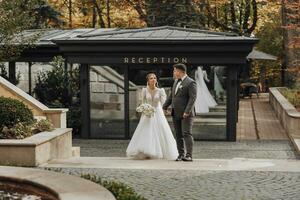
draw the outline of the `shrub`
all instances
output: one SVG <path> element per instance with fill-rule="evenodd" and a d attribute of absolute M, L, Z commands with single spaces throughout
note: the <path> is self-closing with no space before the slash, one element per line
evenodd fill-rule
<path fill-rule="evenodd" d="M 285 98 L 297 108 L 299 108 L 300 106 L 300 90 L 294 89 L 281 89 L 280 91 Z"/>
<path fill-rule="evenodd" d="M 41 120 L 40 120 L 34 124 L 34 128 L 36 131 L 37 132 L 51 131 L 54 130 L 54 126 L 53 125 L 49 120 L 43 119 Z"/>
<path fill-rule="evenodd" d="M 67 71 L 64 68 L 64 59 L 61 57 L 55 57 L 52 63 L 53 67 L 52 70 L 46 72 L 42 72 L 38 74 L 34 91 L 37 99 L 46 105 L 51 108 L 69 108 L 69 111 L 67 113 L 67 126 L 73 128 L 73 133 L 78 134 L 80 130 L 81 122 L 80 97 L 80 89 L 79 68 L 73 68 Z"/>
<path fill-rule="evenodd" d="M 107 189 L 114 195 L 117 200 L 145 200 L 147 199 L 139 195 L 135 192 L 133 188 L 123 183 L 112 181 L 103 180 L 99 177 L 94 175 L 86 174 L 82 174 L 81 177 L 91 181 L 100 185 L 101 185 Z"/>
<path fill-rule="evenodd" d="M 20 123 L 15 124 L 14 126 L 9 128 L 5 126 L 4 127 L 0 133 L 0 139 L 23 139 L 27 137 L 29 137 L 40 132 L 48 131 L 52 131 L 54 128 L 53 129 L 53 124 L 48 120 L 44 120 L 44 119 L 29 125 L 28 124 Z"/>
<path fill-rule="evenodd" d="M 67 126 L 72 128 L 73 130 L 73 134 L 75 135 L 79 135 L 80 133 L 82 124 L 81 119 L 81 108 L 78 106 L 73 106 L 71 107 L 70 107 L 68 112 L 67 115 Z"/>
<path fill-rule="evenodd" d="M 33 135 L 32 129 L 30 125 L 27 125 L 23 123 L 17 123 L 16 125 L 10 128 L 8 128 L 5 126 L 0 133 L 0 138 L 3 139 L 23 139 L 25 138 Z"/>
<path fill-rule="evenodd" d="M 4 127 L 11 128 L 16 124 L 21 123 L 24 125 L 31 125 L 34 121 L 33 114 L 31 110 L 22 102 L 18 100 L 10 98 L 0 97 L 0 132 Z"/>

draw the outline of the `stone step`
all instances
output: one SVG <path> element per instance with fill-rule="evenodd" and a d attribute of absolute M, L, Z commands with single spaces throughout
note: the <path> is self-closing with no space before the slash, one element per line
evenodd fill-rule
<path fill-rule="evenodd" d="M 226 118 L 207 118 L 195 117 L 194 120 L 194 125 L 221 125 L 226 124 Z M 172 119 L 171 117 L 167 117 L 168 122 L 171 123 L 172 123 Z"/>
<path fill-rule="evenodd" d="M 196 118 L 226 118 L 226 112 L 210 112 L 206 113 L 200 113 L 196 115 Z"/>
<path fill-rule="evenodd" d="M 226 112 L 226 105 L 218 105 L 215 107 L 209 108 L 209 111 L 212 112 Z"/>
<path fill-rule="evenodd" d="M 225 140 L 226 138 L 226 119 L 224 118 L 201 118 L 197 117 L 193 119 L 195 120 L 194 121 L 192 129 L 193 136 L 195 140 Z M 168 120 L 173 133 L 175 133 L 172 120 Z"/>
<path fill-rule="evenodd" d="M 75 146 L 77 147 L 73 146 L 72 149 L 72 157 L 80 157 L 80 147 Z"/>
<path fill-rule="evenodd" d="M 226 118 L 205 118 L 195 117 L 192 130 L 193 132 L 193 136 L 195 140 L 226 140 Z M 95 119 L 91 119 L 92 138 L 115 138 L 113 137 L 119 138 L 124 137 L 123 132 L 118 129 L 124 127 L 124 119 L 116 120 Z M 130 121 L 130 132 L 132 135 L 140 119 L 136 118 L 131 120 Z M 175 133 L 173 124 L 172 117 L 168 116 L 167 119 L 174 135 Z M 101 124 L 101 128 L 99 128 L 99 124 Z"/>

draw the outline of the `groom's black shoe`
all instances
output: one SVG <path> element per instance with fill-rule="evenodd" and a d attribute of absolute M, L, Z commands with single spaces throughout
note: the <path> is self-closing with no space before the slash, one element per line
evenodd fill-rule
<path fill-rule="evenodd" d="M 183 156 L 182 161 L 188 162 L 192 162 L 193 160 L 191 156 L 188 155 L 184 157 Z"/>
<path fill-rule="evenodd" d="M 179 155 L 175 161 L 182 161 L 184 157 L 184 155 Z"/>

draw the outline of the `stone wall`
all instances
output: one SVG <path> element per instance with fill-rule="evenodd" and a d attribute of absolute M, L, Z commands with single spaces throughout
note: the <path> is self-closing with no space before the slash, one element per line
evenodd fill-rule
<path fill-rule="evenodd" d="M 92 66 L 90 72 L 90 89 L 91 95 L 90 97 L 92 118 L 97 118 L 106 119 L 104 118 L 113 119 L 124 119 L 124 111 L 125 107 L 124 100 L 124 81 L 122 76 L 115 74 L 111 73 L 110 69 L 108 67 L 104 67 Z"/>

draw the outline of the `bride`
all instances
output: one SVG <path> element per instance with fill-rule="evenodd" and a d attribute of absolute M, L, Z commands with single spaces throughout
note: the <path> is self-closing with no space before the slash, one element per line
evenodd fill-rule
<path fill-rule="evenodd" d="M 197 97 L 195 103 L 195 110 L 197 114 L 204 113 L 208 113 L 210 107 L 214 107 L 218 104 L 216 102 L 210 93 L 208 89 L 204 80 L 204 79 L 209 82 L 210 80 L 208 79 L 206 71 L 202 69 L 203 68 L 199 66 L 196 71 L 195 74 L 195 79 L 197 86 Z"/>
<path fill-rule="evenodd" d="M 176 159 L 178 155 L 176 143 L 169 125 L 163 111 L 162 106 L 166 99 L 166 94 L 164 88 L 157 88 L 157 76 L 153 73 L 149 73 L 146 78 L 147 78 L 147 87 L 142 89 L 141 96 L 141 103 L 147 103 L 151 105 L 155 108 L 155 111 L 151 117 L 142 114 L 139 123 L 127 148 L 126 153 L 128 157 L 134 157 L 135 159 L 162 158 L 172 160 Z"/>

